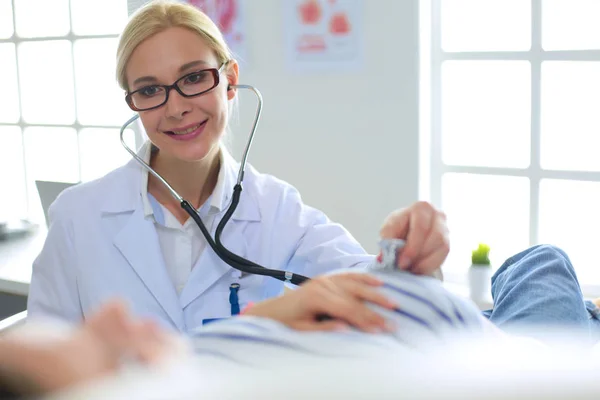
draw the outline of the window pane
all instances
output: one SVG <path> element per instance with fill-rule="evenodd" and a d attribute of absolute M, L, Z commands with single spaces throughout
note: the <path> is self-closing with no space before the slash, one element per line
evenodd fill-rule
<path fill-rule="evenodd" d="M 67 41 L 43 41 L 41 42 L 28 42 L 18 45 L 19 69 L 20 84 L 22 99 L 22 114 L 25 121 L 29 123 L 52 124 L 73 124 L 75 119 L 71 43 Z"/>
<path fill-rule="evenodd" d="M 36 37 L 59 36 L 67 35 L 70 31 L 69 12 L 69 0 L 15 0 L 16 32 L 21 37 Z"/>
<path fill-rule="evenodd" d="M 117 45 L 117 39 L 87 39 L 75 41 L 74 49 L 78 112 L 78 120 L 83 125 L 121 125 L 134 113 L 127 107 L 123 90 L 119 88 L 115 77 L 116 63 L 115 57 Z"/>
<path fill-rule="evenodd" d="M 79 135 L 79 140 L 81 159 L 81 171 L 82 181 L 89 181 L 101 177 L 112 170 L 124 164 L 131 159 L 131 155 L 124 149 L 120 142 L 119 133 L 119 129 L 83 129 Z M 124 133 L 125 142 L 135 151 L 134 131 L 128 129 Z"/>
<path fill-rule="evenodd" d="M 541 167 L 547 169 L 584 170 L 600 171 L 600 159 L 599 155 L 600 143 L 600 115 L 598 111 L 600 107 L 600 62 L 553 62 L 542 63 L 541 102 Z"/>
<path fill-rule="evenodd" d="M 0 198 L 0 221 L 12 220 L 27 217 L 27 199 L 25 181 L 25 167 L 23 159 L 23 153 L 21 129 L 16 126 L 0 126 L 0 181 L 5 190 L 10 187 L 10 193 L 4 193 Z"/>
<path fill-rule="evenodd" d="M 596 0 L 543 0 L 542 5 L 542 47 L 546 50 L 571 50 L 600 49 L 600 24 L 597 23 L 600 18 L 600 1 Z"/>
<path fill-rule="evenodd" d="M 443 161 L 448 164 L 478 166 L 526 168 L 530 162 L 531 92 L 531 71 L 529 61 L 449 61 L 442 64 L 442 121 L 441 125 Z"/>
<path fill-rule="evenodd" d="M 600 183 L 592 182 L 555 180 L 542 180 L 540 186 L 539 242 L 556 245 L 566 251 L 575 267 L 579 279 L 587 283 L 600 284 L 600 269 L 598 263 L 598 243 L 600 243 L 600 215 L 597 211 L 600 200 Z"/>
<path fill-rule="evenodd" d="M 20 114 L 19 107 L 19 97 L 17 81 L 17 73 L 15 47 L 14 43 L 0 43 L 0 87 L 2 91 L 0 95 L 0 122 L 15 123 L 19 121 Z"/>
<path fill-rule="evenodd" d="M 128 15 L 132 15 L 135 11 L 141 7 L 150 0 L 129 0 L 127 1 Z"/>
<path fill-rule="evenodd" d="M 13 22 L 12 7 L 12 0 L 0 0 L 0 39 L 4 39 L 8 38 L 12 36 L 14 32 Z"/>
<path fill-rule="evenodd" d="M 448 51 L 522 51 L 529 50 L 531 46 L 531 0 L 441 0 L 441 37 L 443 50 Z"/>
<path fill-rule="evenodd" d="M 126 24 L 128 16 L 127 11 L 127 0 L 105 0 L 101 1 L 77 0 L 71 0 L 71 12 L 73 32 L 78 35 L 115 34 L 119 34 Z"/>
<path fill-rule="evenodd" d="M 53 127 L 30 127 L 25 129 L 25 148 L 27 171 L 30 179 L 61 181 L 64 182 L 79 182 L 78 144 L 76 132 L 73 128 Z"/>
<path fill-rule="evenodd" d="M 447 173 L 442 178 L 442 207 L 447 215 L 450 234 L 451 252 L 443 268 L 465 270 L 471 264 L 471 251 L 477 247 L 478 243 L 485 243 L 491 246 L 490 257 L 494 267 L 499 267 L 506 258 L 528 247 L 529 241 L 529 208 L 530 204 L 529 189 L 529 182 L 528 178 L 500 176 Z"/>
<path fill-rule="evenodd" d="M 44 217 L 34 180 L 42 180 L 68 182 L 79 182 L 78 142 L 75 129 L 58 127 L 31 127 L 25 129 L 25 157 L 29 195 L 30 213 L 31 218 L 39 222 L 44 222 Z"/>

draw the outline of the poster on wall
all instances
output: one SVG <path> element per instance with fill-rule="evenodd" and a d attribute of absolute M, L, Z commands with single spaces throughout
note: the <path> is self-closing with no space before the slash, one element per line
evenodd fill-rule
<path fill-rule="evenodd" d="M 244 0 L 186 0 L 186 2 L 198 7 L 210 17 L 220 29 L 223 34 L 226 41 L 233 53 L 236 60 L 242 64 L 246 63 L 247 59 L 246 44 L 246 37 L 245 33 L 243 4 Z"/>
<path fill-rule="evenodd" d="M 284 20 L 286 63 L 288 68 L 294 72 L 329 71 L 358 71 L 363 66 L 363 4 L 363 0 L 284 0 Z"/>

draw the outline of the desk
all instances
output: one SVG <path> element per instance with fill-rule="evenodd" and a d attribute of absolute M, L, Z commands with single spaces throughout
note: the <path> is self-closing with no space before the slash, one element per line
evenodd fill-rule
<path fill-rule="evenodd" d="M 5 241 L 0 241 L 0 292 L 15 295 L 24 296 L 28 295 L 32 269 L 32 263 L 42 249 L 47 232 L 47 228 L 45 226 L 39 227 L 36 232 L 23 237 Z"/>

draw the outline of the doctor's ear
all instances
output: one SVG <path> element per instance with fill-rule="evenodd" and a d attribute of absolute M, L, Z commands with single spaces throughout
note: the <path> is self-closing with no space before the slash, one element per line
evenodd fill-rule
<path fill-rule="evenodd" d="M 239 68 L 238 64 L 235 60 L 231 60 L 228 65 L 225 73 L 228 82 L 227 91 L 227 96 L 228 100 L 232 100 L 236 96 L 237 90 L 234 86 L 238 84 Z"/>
<path fill-rule="evenodd" d="M 227 99 L 230 100 L 234 99 L 237 93 L 237 88 L 233 87 L 231 87 L 235 85 L 232 83 L 228 83 L 227 88 Z"/>
<path fill-rule="evenodd" d="M 237 88 L 231 86 L 236 85 L 233 83 L 228 83 L 227 88 L 227 99 L 229 100 L 233 100 L 235 97 L 237 93 Z"/>

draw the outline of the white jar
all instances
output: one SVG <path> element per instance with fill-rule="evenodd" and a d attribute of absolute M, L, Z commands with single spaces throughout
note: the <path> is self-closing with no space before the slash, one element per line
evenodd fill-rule
<path fill-rule="evenodd" d="M 469 292 L 471 300 L 478 304 L 487 301 L 491 298 L 491 285 L 492 269 L 490 265 L 472 264 L 469 269 L 468 275 L 469 285 Z"/>

